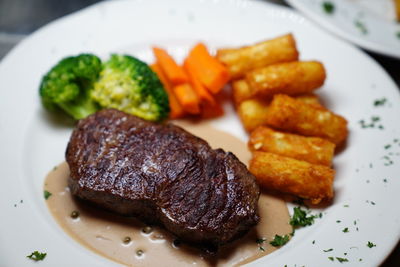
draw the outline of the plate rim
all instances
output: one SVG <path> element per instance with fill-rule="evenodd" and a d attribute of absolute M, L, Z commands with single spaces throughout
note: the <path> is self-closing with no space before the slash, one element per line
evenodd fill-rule
<path fill-rule="evenodd" d="M 42 30 L 46 30 L 44 28 L 51 25 L 53 23 L 57 21 L 61 21 L 67 17 L 73 16 L 77 14 L 81 14 L 92 8 L 94 8 L 98 5 L 109 4 L 112 2 L 110 1 L 108 2 L 103 2 L 89 7 L 81 10 L 75 13 L 73 13 L 65 17 L 58 19 L 55 21 L 46 25 L 46 26 L 40 29 L 36 32 L 34 34 L 35 34 Z M 372 60 L 372 64 L 373 62 L 375 66 L 377 66 L 386 74 L 386 78 L 390 78 L 388 79 L 396 88 L 396 86 L 393 80 L 384 70 L 381 65 L 376 62 L 376 61 L 363 51 L 358 49 L 354 48 L 364 56 L 370 60 Z M 267 6 L 269 4 L 281 10 L 293 15 L 293 14 L 297 16 L 302 17 L 300 14 L 298 14 L 292 10 L 276 5 L 267 2 Z M 23 43 L 21 43 L 6 56 L 7 58 L 12 56 L 13 53 L 17 53 L 14 51 L 17 51 L 19 47 L 23 45 Z M 3 63 L 8 61 L 8 58 L 7 61 L 4 61 L 4 60 L 0 62 L 0 67 L 5 64 L 7 63 Z M 117 0 L 119 1 L 114 1 L 117 2 L 128 2 L 128 0 Z M 383 258 L 381 262 L 383 262 L 383 261 L 391 251 L 388 251 L 385 257 L 385 258 Z M 33 33 L 32 35 L 27 38 L 33 37 Z M 260 1 L 254 1 L 257 2 L 262 2 Z M 343 43 L 345 42 L 341 41 L 339 41 Z M 392 249 L 393 251 L 394 247 L 394 245 Z M 262 3 L 265 4 L 265 2 Z"/>

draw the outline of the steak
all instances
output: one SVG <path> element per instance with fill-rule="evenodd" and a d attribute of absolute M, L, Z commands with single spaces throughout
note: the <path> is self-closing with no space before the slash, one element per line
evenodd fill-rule
<path fill-rule="evenodd" d="M 80 121 L 72 134 L 66 152 L 66 159 L 70 169 L 69 185 L 72 194 L 106 209 L 124 215 L 135 216 L 148 223 L 162 225 L 183 241 L 214 247 L 230 242 L 244 234 L 259 221 L 257 209 L 259 190 L 254 177 L 240 161 L 231 153 L 218 149 L 214 150 L 203 140 L 172 124 L 155 124 L 113 109 L 106 109 L 98 112 Z"/>

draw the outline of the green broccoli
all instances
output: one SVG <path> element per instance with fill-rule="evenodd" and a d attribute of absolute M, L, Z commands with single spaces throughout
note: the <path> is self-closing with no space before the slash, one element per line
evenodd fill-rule
<path fill-rule="evenodd" d="M 59 109 L 61 109 L 75 119 L 81 119 L 97 111 L 99 108 L 98 104 L 91 98 L 90 93 L 93 87 L 93 83 L 97 80 L 101 69 L 101 61 L 97 56 L 90 54 L 82 54 L 77 56 L 64 58 L 45 75 L 42 80 L 39 91 L 43 105 L 48 109 L 53 111 Z"/>
<path fill-rule="evenodd" d="M 142 118 L 148 120 L 155 121 L 159 121 L 167 117 L 169 112 L 169 106 L 168 97 L 160 81 L 155 73 L 151 70 L 147 64 L 136 58 L 126 55 L 117 55 L 113 54 L 107 62 L 103 63 L 103 68 L 100 74 L 98 81 L 94 84 L 94 88 L 91 93 L 92 98 L 98 102 L 102 107 L 109 108 L 115 108 Z"/>

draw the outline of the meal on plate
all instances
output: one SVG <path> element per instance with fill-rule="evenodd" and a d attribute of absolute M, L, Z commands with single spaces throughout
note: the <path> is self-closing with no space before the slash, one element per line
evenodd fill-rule
<path fill-rule="evenodd" d="M 68 144 L 66 155 L 68 166 L 68 193 L 95 205 L 121 215 L 133 216 L 150 225 L 160 225 L 181 241 L 210 250 L 228 246 L 236 240 L 254 237 L 261 252 L 265 251 L 259 235 L 263 231 L 254 227 L 266 217 L 262 204 L 270 191 L 293 195 L 311 201 L 314 205 L 334 198 L 333 184 L 335 172 L 331 166 L 336 148 L 344 145 L 348 134 L 347 121 L 324 106 L 315 91 L 325 83 L 326 71 L 322 63 L 317 61 L 300 61 L 294 37 L 289 34 L 244 47 L 218 49 L 214 57 L 203 43 L 195 44 L 180 65 L 163 47 L 153 47 L 155 62 L 149 65 L 131 56 L 114 54 L 106 62 L 91 54 L 83 54 L 63 59 L 44 76 L 40 88 L 41 102 L 49 111 L 60 111 L 78 121 Z M 233 103 L 244 128 L 249 134 L 248 148 L 252 157 L 242 163 L 233 153 L 211 147 L 206 141 L 173 124 L 183 120 L 194 121 L 199 124 L 224 114 L 220 95 L 223 91 L 232 93 Z M 268 243 L 275 247 L 283 246 L 290 238 L 289 234 L 275 235 L 275 240 Z M 235 264 L 262 256 L 253 252 L 235 260 Z M 261 196 L 259 186 L 263 189 Z"/>

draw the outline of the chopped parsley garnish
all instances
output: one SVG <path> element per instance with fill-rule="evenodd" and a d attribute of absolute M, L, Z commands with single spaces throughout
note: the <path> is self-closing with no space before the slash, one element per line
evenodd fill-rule
<path fill-rule="evenodd" d="M 365 35 L 366 33 L 367 35 L 368 31 L 365 25 L 362 21 L 358 20 L 357 19 L 354 23 L 356 27 L 360 30 L 361 33 Z"/>
<path fill-rule="evenodd" d="M 336 257 L 336 258 L 340 263 L 344 262 L 348 262 L 348 259 L 346 258 Z"/>
<path fill-rule="evenodd" d="M 45 190 L 44 193 L 44 197 L 46 200 L 53 194 L 49 192 L 50 191 Z"/>
<path fill-rule="evenodd" d="M 275 247 L 283 246 L 284 245 L 288 242 L 290 238 L 289 239 L 289 235 L 279 236 L 281 235 L 275 235 L 274 240 L 270 242 L 271 245 Z"/>
<path fill-rule="evenodd" d="M 333 248 L 329 248 L 331 249 L 323 250 L 324 252 L 328 252 L 333 251 Z"/>
<path fill-rule="evenodd" d="M 373 128 L 378 127 L 376 128 L 382 129 L 384 128 L 383 125 L 379 124 L 378 126 L 378 124 L 381 120 L 379 116 L 371 116 L 370 121 L 371 122 L 367 122 L 364 120 L 360 120 L 359 123 L 362 129 L 363 128 Z"/>
<path fill-rule="evenodd" d="M 337 219 L 336 223 L 340 223 L 342 221 L 338 220 Z"/>
<path fill-rule="evenodd" d="M 315 240 L 314 241 L 313 239 L 312 244 L 315 244 Z"/>
<path fill-rule="evenodd" d="M 43 253 L 36 251 L 33 252 L 29 255 L 26 257 L 28 258 L 35 261 L 40 261 L 44 259 L 46 257 L 47 253 Z"/>
<path fill-rule="evenodd" d="M 373 242 L 368 241 L 367 245 L 369 248 L 376 247 L 376 244 L 372 243 Z"/>
<path fill-rule="evenodd" d="M 329 1 L 324 1 L 322 4 L 323 9 L 325 12 L 325 13 L 329 14 L 333 14 L 335 10 L 335 7 L 333 3 Z"/>
<path fill-rule="evenodd" d="M 334 257 L 328 257 L 329 260 L 334 261 Z"/>
<path fill-rule="evenodd" d="M 259 244 L 263 244 L 266 240 L 266 238 L 258 238 L 257 240 L 256 238 L 256 243 Z"/>
<path fill-rule="evenodd" d="M 264 247 L 262 247 L 262 244 L 268 239 L 264 238 L 259 238 L 255 240 L 257 241 L 255 242 L 259 245 L 259 249 L 262 251 L 265 251 Z"/>
<path fill-rule="evenodd" d="M 349 206 L 350 205 L 346 204 L 342 206 L 348 208 Z"/>
<path fill-rule="evenodd" d="M 386 98 L 380 98 L 382 99 L 378 99 L 374 100 L 373 104 L 375 105 L 373 106 L 381 106 L 386 105 L 384 104 L 388 101 L 387 100 Z"/>
<path fill-rule="evenodd" d="M 294 207 L 294 212 L 292 217 L 290 220 L 290 225 L 294 226 L 292 227 L 308 226 L 313 224 L 314 223 L 314 219 L 318 217 L 319 216 L 313 215 L 308 215 L 308 212 L 304 210 L 303 210 L 299 207 Z M 322 218 L 322 213 L 321 216 Z"/>
<path fill-rule="evenodd" d="M 349 231 L 348 227 L 345 228 L 341 231 L 345 233 L 349 232 Z"/>
<path fill-rule="evenodd" d="M 391 146 L 392 145 L 388 144 L 384 146 L 385 149 L 389 149 Z"/>
<path fill-rule="evenodd" d="M 388 156 L 386 155 L 381 158 L 385 160 L 384 165 L 385 166 L 389 166 L 393 164 L 394 163 L 393 160 Z"/>

